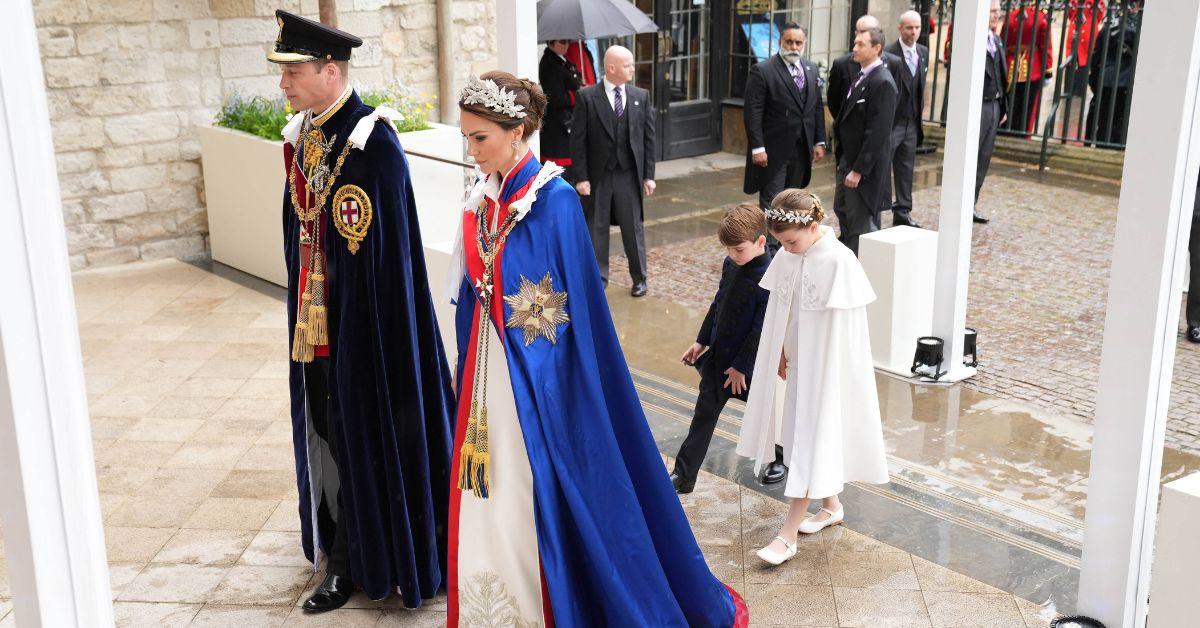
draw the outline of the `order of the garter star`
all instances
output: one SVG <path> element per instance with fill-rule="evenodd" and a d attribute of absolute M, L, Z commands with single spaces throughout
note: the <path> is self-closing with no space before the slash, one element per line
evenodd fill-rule
<path fill-rule="evenodd" d="M 527 347 L 539 336 L 546 338 L 552 344 L 557 344 L 557 325 L 566 324 L 570 319 L 564 308 L 568 297 L 567 292 L 554 292 L 551 276 L 547 273 L 539 283 L 535 284 L 522 275 L 520 279 L 520 286 L 516 294 L 504 296 L 504 300 L 513 310 L 505 326 L 509 328 L 522 328 L 524 333 L 524 343 Z"/>

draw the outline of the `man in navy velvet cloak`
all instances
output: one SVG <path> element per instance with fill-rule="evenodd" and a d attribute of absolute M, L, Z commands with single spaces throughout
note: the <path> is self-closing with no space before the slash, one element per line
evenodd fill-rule
<path fill-rule="evenodd" d="M 276 11 L 281 33 L 267 59 L 281 65 L 280 87 L 297 112 L 283 131 L 287 178 L 283 214 L 291 339 L 291 405 L 304 553 L 317 566 L 326 557 L 326 578 L 303 604 L 308 612 L 322 612 L 342 607 L 358 587 L 376 601 L 398 591 L 406 607 L 415 608 L 444 586 L 452 396 L 448 369 L 431 300 L 408 165 L 391 121 L 398 113 L 365 105 L 347 83 L 348 61 L 360 38 L 286 12 Z"/>

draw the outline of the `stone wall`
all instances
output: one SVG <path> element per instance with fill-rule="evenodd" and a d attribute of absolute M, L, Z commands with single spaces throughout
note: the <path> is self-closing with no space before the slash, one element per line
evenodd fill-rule
<path fill-rule="evenodd" d="M 223 99 L 234 93 L 277 96 L 278 69 L 263 56 L 278 34 L 273 10 L 280 8 L 316 18 L 317 0 L 34 0 L 72 267 L 80 268 L 170 257 L 193 258 L 207 255 L 207 221 L 196 127 L 210 124 Z M 362 37 L 365 44 L 354 52 L 350 75 L 357 84 L 382 84 L 397 81 L 437 103 L 437 59 L 436 8 L 433 0 L 338 0 L 339 27 Z M 453 0 L 455 78 L 459 83 L 472 73 L 495 68 L 494 1 Z"/>

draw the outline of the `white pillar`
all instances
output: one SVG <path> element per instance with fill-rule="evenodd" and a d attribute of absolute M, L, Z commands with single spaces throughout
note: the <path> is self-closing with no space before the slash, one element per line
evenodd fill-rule
<path fill-rule="evenodd" d="M 7 59 L 0 71 L 0 216 L 5 224 L 0 233 L 0 374 L 0 505 L 15 615 L 23 626 L 112 626 L 113 614 L 93 457 L 76 317 L 44 84 L 31 3 L 26 1 L 7 4 L 0 25 L 0 58 Z"/>
<path fill-rule="evenodd" d="M 538 60 L 537 19 L 536 2 L 532 0 L 496 0 L 496 12 L 497 46 L 499 69 L 509 72 L 519 77 L 528 78 L 536 82 L 538 75 Z"/>
<path fill-rule="evenodd" d="M 963 330 L 965 326 L 973 212 L 984 76 L 984 62 L 990 0 L 958 0 L 955 6 L 955 25 L 952 44 L 952 71 L 948 91 L 949 104 L 945 139 L 933 321 L 933 335 L 943 339 L 947 373 L 941 381 L 959 381 L 975 374 L 975 368 L 963 366 Z"/>
<path fill-rule="evenodd" d="M 1144 626 L 1166 420 L 1177 332 L 1182 278 L 1200 155 L 1197 147 L 1197 77 L 1200 72 L 1200 6 L 1193 0 L 1157 0 L 1143 16 L 1115 233 L 1096 408 L 1079 590 L 1079 610 L 1111 626 Z"/>

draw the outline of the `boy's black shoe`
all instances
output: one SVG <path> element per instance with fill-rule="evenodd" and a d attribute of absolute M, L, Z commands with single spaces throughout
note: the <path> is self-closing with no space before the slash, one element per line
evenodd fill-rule
<path fill-rule="evenodd" d="M 355 591 L 355 585 L 349 578 L 332 574 L 328 574 L 323 582 L 303 604 L 304 610 L 310 613 L 322 613 L 340 608 L 346 604 Z"/>
<path fill-rule="evenodd" d="M 648 290 L 646 282 L 639 282 L 632 287 L 631 292 L 631 296 L 636 297 L 641 297 L 646 295 Z"/>
<path fill-rule="evenodd" d="M 1194 343 L 1200 343 L 1200 326 L 1188 326 L 1187 331 L 1185 336 L 1188 341 Z"/>
<path fill-rule="evenodd" d="M 690 493 L 694 490 L 695 482 L 693 481 L 689 482 L 674 472 L 670 476 L 671 481 L 674 488 L 679 494 L 685 494 Z"/>
<path fill-rule="evenodd" d="M 772 484 L 780 482 L 787 476 L 787 468 L 782 462 L 774 461 L 763 470 L 761 481 L 764 484 Z"/>
<path fill-rule="evenodd" d="M 973 215 L 973 222 L 977 224 L 985 224 L 989 223 L 990 219 L 983 216 L 976 212 Z"/>

